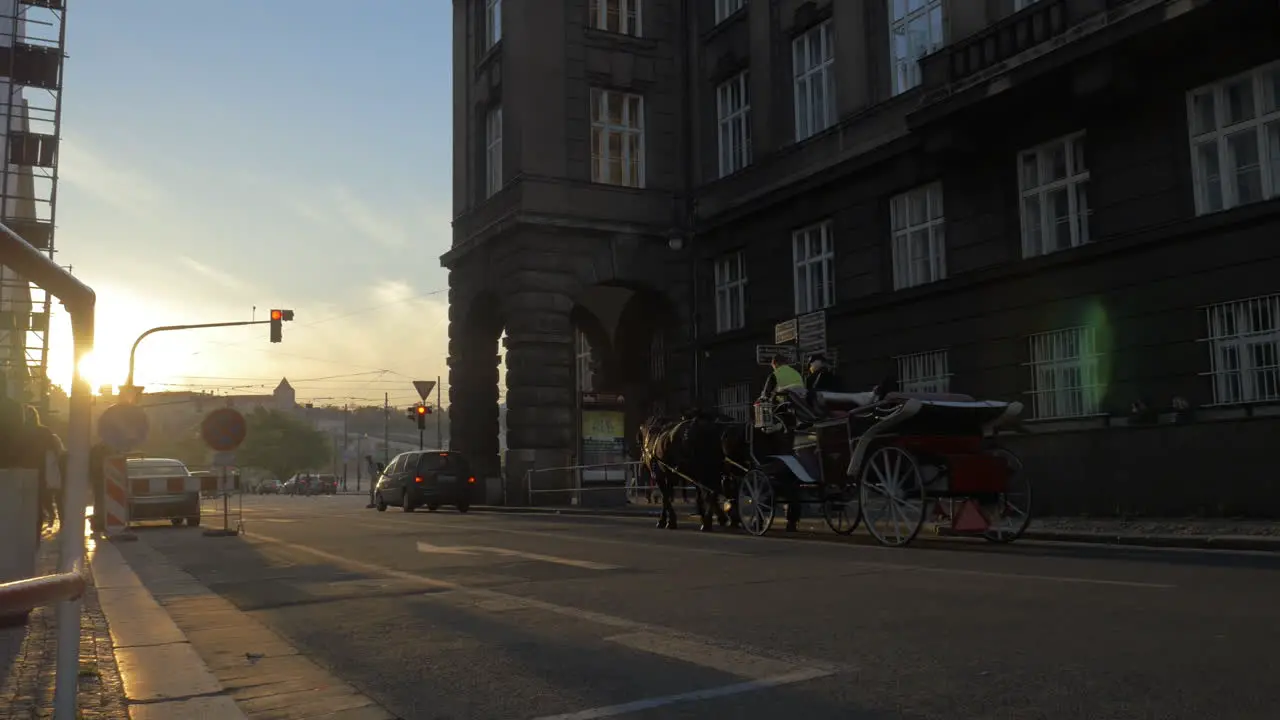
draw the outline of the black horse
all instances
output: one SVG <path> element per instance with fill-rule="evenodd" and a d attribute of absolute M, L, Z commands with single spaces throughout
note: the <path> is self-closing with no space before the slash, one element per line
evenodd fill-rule
<path fill-rule="evenodd" d="M 702 531 L 709 532 L 713 528 L 712 514 L 716 515 L 721 524 L 727 524 L 729 520 L 719 502 L 724 465 L 721 428 L 717 415 L 697 410 L 687 411 L 679 420 L 655 416 L 643 423 L 639 431 L 641 451 L 641 465 L 648 470 L 661 495 L 662 507 L 657 527 L 676 530 L 678 524 L 672 501 L 676 485 L 684 485 L 683 479 L 691 480 L 694 485 Z"/>

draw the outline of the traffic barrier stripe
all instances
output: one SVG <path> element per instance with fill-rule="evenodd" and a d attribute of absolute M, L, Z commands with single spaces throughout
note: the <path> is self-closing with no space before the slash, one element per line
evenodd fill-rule
<path fill-rule="evenodd" d="M 126 485 L 127 479 L 127 467 L 125 457 L 109 457 L 104 461 L 105 490 L 104 494 L 105 506 L 105 530 L 109 536 L 127 530 L 128 518 L 128 497 Z"/>

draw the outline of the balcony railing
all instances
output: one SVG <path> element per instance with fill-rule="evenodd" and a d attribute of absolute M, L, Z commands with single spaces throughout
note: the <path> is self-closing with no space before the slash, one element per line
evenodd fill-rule
<path fill-rule="evenodd" d="M 1123 6 L 1133 0 L 1039 0 L 1026 8 L 1002 19 L 988 27 L 921 60 L 925 88 L 934 89 L 976 77 L 1002 66 L 1010 60 L 1029 50 L 1061 36 L 1087 19 Z"/>

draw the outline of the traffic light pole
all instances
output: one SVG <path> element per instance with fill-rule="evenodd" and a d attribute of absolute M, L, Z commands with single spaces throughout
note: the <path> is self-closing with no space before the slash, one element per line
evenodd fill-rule
<path fill-rule="evenodd" d="M 420 451 L 424 449 L 424 429 L 421 425 L 419 428 L 419 449 Z"/>
<path fill-rule="evenodd" d="M 270 324 L 272 320 L 250 321 L 181 325 L 155 327 L 145 331 L 135 340 L 130 353 L 128 372 L 125 387 L 132 390 L 134 386 L 134 376 L 136 352 L 141 341 L 147 337 L 158 332 L 199 329 L 244 326 L 253 325 Z"/>

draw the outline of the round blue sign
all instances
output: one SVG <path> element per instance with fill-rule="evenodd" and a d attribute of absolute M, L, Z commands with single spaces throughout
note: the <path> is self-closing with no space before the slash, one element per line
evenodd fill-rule
<path fill-rule="evenodd" d="M 98 435 L 104 443 L 117 452 L 123 453 L 132 451 L 145 442 L 149 432 L 149 422 L 145 411 L 137 405 L 116 404 L 107 408 L 98 420 Z"/>
<path fill-rule="evenodd" d="M 221 408 L 210 413 L 203 421 L 201 427 L 201 435 L 206 444 L 212 449 L 219 452 L 229 452 L 234 450 L 244 441 L 246 434 L 246 424 L 243 415 L 234 409 L 230 408 Z"/>

